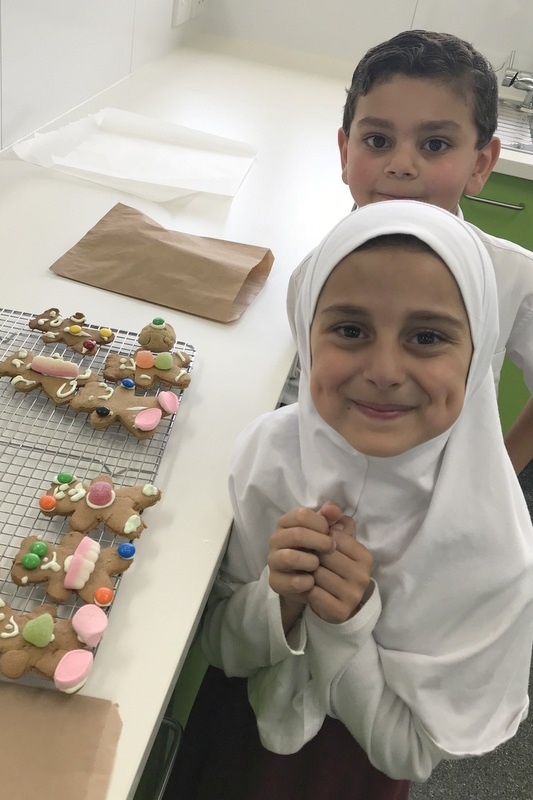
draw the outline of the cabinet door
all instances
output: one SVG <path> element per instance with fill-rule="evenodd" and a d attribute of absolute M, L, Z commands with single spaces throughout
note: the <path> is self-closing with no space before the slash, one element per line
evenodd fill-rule
<path fill-rule="evenodd" d="M 520 208 L 509 208 L 466 198 L 462 198 L 461 205 L 465 218 L 487 233 L 510 240 L 527 248 L 533 250 L 533 182 L 493 172 L 480 195 L 480 198 Z M 505 359 L 501 374 L 498 397 L 498 403 L 503 432 L 506 432 L 513 423 L 529 397 L 529 392 L 524 383 L 521 372 L 509 359 Z"/>

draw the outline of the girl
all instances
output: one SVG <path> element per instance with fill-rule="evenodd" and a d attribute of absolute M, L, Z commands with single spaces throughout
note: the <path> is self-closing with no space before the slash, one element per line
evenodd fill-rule
<path fill-rule="evenodd" d="M 302 368 L 298 403 L 265 415 L 245 429 L 236 446 L 230 481 L 235 518 L 229 545 L 204 618 L 201 644 L 211 665 L 186 732 L 184 749 L 165 797 L 188 800 L 399 800 L 408 796 L 408 780 L 426 780 L 439 760 L 486 753 L 513 736 L 528 710 L 527 689 L 533 632 L 533 535 L 529 515 L 500 433 L 491 365 L 497 334 L 497 302 L 493 268 L 485 250 L 471 229 L 447 211 L 412 201 L 390 201 L 364 206 L 340 222 L 314 252 L 302 282 L 293 321 Z"/>

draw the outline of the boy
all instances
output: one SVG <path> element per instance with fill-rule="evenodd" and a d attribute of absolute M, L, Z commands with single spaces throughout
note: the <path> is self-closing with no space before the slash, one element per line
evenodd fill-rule
<path fill-rule="evenodd" d="M 481 191 L 499 156 L 500 142 L 494 135 L 497 123 L 497 79 L 487 60 L 468 43 L 450 34 L 415 30 L 404 32 L 370 49 L 356 67 L 345 104 L 342 128 L 338 132 L 343 181 L 348 185 L 357 206 L 385 200 L 408 198 L 434 204 L 462 217 L 458 204 L 463 193 L 475 195 Z M 513 243 L 492 236 L 475 228 L 493 260 L 499 294 L 500 333 L 492 364 L 497 385 L 505 354 L 523 370 L 528 389 L 533 393 L 533 254 Z M 531 398 L 519 418 L 506 437 L 506 446 L 517 474 L 533 457 L 533 402 Z M 295 295 L 307 258 L 292 275 L 288 298 L 288 308 L 291 321 Z"/>

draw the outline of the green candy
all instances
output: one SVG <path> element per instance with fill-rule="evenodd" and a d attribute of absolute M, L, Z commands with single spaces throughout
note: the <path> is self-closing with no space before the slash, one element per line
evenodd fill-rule
<path fill-rule="evenodd" d="M 64 471 L 65 472 L 60 472 L 57 476 L 57 481 L 62 484 L 67 484 L 73 481 L 74 479 L 74 475 L 68 472 Z"/>
<path fill-rule="evenodd" d="M 163 318 L 159 317 L 155 318 L 154 318 L 152 322 L 152 325 L 157 326 L 161 326 L 161 327 L 165 325 L 165 322 Z"/>
<path fill-rule="evenodd" d="M 27 622 L 22 631 L 23 638 L 30 644 L 40 647 L 46 647 L 52 640 L 53 636 L 54 620 L 50 614 L 45 613 Z"/>
<path fill-rule="evenodd" d="M 154 366 L 158 369 L 165 370 L 169 370 L 174 366 L 172 354 L 169 352 L 163 352 L 156 355 L 154 362 Z"/>
<path fill-rule="evenodd" d="M 31 544 L 29 551 L 32 554 L 34 554 L 41 558 L 45 556 L 48 550 L 48 547 L 46 543 L 42 541 L 38 541 Z"/>
<path fill-rule="evenodd" d="M 23 567 L 29 570 L 33 570 L 40 566 L 41 560 L 39 556 L 34 553 L 30 552 L 22 556 L 21 561 Z"/>

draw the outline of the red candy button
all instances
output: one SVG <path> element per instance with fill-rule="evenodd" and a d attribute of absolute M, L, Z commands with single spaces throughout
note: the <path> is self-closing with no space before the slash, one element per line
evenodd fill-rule
<path fill-rule="evenodd" d="M 56 507 L 57 503 L 56 499 L 50 495 L 45 495 L 39 499 L 39 504 L 40 508 L 44 511 L 51 511 Z"/>

